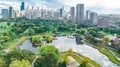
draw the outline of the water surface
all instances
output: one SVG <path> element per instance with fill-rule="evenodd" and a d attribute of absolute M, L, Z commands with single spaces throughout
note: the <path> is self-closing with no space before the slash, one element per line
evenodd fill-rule
<path fill-rule="evenodd" d="M 74 38 L 62 37 L 58 37 L 56 38 L 58 39 L 53 41 L 54 46 L 56 46 L 61 52 L 66 51 L 69 49 L 73 49 L 72 50 L 82 54 L 89 58 L 93 60 L 97 63 L 101 65 L 103 67 L 120 67 L 120 66 L 117 65 L 110 61 L 107 57 L 108 56 L 106 56 L 98 51 L 98 49 L 96 49 L 86 44 L 81 44 L 77 45 L 76 42 L 75 38 L 73 39 Z"/>
<path fill-rule="evenodd" d="M 61 37 L 57 37 L 56 36 L 57 40 L 55 40 L 52 42 L 54 46 L 55 46 L 60 50 L 58 51 L 64 52 L 62 51 L 66 51 L 70 49 L 71 49 L 76 52 L 80 53 L 93 60 L 97 63 L 101 65 L 103 67 L 120 67 L 120 66 L 117 65 L 110 61 L 107 57 L 108 56 L 106 56 L 98 51 L 98 49 L 96 49 L 86 44 L 81 44 L 77 45 L 76 42 L 76 38 L 69 38 L 65 36 Z M 21 44 L 23 45 L 19 45 L 18 48 L 22 50 L 24 49 L 34 52 L 36 54 L 38 54 L 38 48 L 40 47 L 33 47 L 31 41 L 30 40 L 26 40 L 26 41 Z"/>
<path fill-rule="evenodd" d="M 36 54 L 38 54 L 38 47 L 34 47 L 32 44 L 30 39 L 27 40 L 20 45 L 18 45 L 18 49 L 24 50 L 25 49 L 32 52 Z"/>

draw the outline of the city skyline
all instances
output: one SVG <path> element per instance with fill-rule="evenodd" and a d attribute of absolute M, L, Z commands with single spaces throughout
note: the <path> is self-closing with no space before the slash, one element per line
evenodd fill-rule
<path fill-rule="evenodd" d="M 42 6 L 46 9 L 58 9 L 64 6 L 65 10 L 68 11 L 70 10 L 70 7 L 74 6 L 75 8 L 76 4 L 80 4 L 78 3 L 82 4 L 85 4 L 86 7 L 85 10 L 91 10 L 100 14 L 120 14 L 120 8 L 119 1 L 117 0 L 109 0 L 109 3 L 108 0 L 104 1 L 105 0 L 96 0 L 98 1 L 94 0 L 91 1 L 87 0 L 64 0 L 66 1 L 62 0 L 56 0 L 58 1 L 52 0 L 47 1 L 49 0 L 1 0 L 0 3 L 0 9 L 7 8 L 10 6 L 11 6 L 15 9 L 19 9 L 20 8 L 17 8 L 21 6 L 21 2 L 23 1 L 27 4 L 25 5 L 26 7 L 29 3 L 29 5 L 37 6 L 41 7 Z"/>

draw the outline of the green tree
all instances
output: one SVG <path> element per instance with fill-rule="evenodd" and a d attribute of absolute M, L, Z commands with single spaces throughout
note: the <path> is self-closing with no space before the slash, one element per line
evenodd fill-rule
<path fill-rule="evenodd" d="M 59 63 L 59 67 L 67 67 L 67 63 L 65 61 L 61 63 Z"/>
<path fill-rule="evenodd" d="M 6 62 L 6 66 L 7 66 L 14 60 L 18 60 L 27 59 L 31 61 L 32 59 L 33 61 L 33 55 L 35 55 L 31 52 L 26 50 L 15 50 L 9 53 L 5 56 L 5 60 L 8 60 Z"/>
<path fill-rule="evenodd" d="M 28 60 L 24 60 L 18 61 L 20 60 L 15 60 L 11 62 L 9 66 L 10 67 L 32 67 L 30 62 Z"/>
<path fill-rule="evenodd" d="M 10 26 L 12 24 L 9 22 L 7 22 L 7 26 Z"/>
<path fill-rule="evenodd" d="M 32 43 L 35 44 L 42 44 L 42 41 L 43 39 L 41 35 L 35 35 L 37 36 L 32 36 Z"/>
<path fill-rule="evenodd" d="M 48 45 L 44 45 L 46 46 L 42 46 L 39 50 L 39 53 L 43 60 L 42 63 L 43 61 L 42 66 L 43 67 L 58 67 L 60 55 L 59 56 L 59 52 L 57 48 L 54 47 L 56 46 Z"/>
<path fill-rule="evenodd" d="M 77 30 L 77 33 L 83 35 L 86 33 L 84 29 L 79 29 L 81 30 Z"/>
<path fill-rule="evenodd" d="M 23 34 L 26 35 L 34 35 L 35 33 L 34 29 L 30 28 L 26 30 L 25 30 Z"/>
<path fill-rule="evenodd" d="M 83 29 L 81 29 L 81 34 L 84 35 L 85 34 L 85 30 Z"/>
<path fill-rule="evenodd" d="M 4 67 L 5 66 L 5 62 L 4 59 L 0 58 L 0 67 Z"/>
<path fill-rule="evenodd" d="M 120 55 L 120 45 L 118 48 L 118 52 Z"/>
<path fill-rule="evenodd" d="M 106 43 L 110 42 L 110 38 L 106 36 L 103 38 L 103 41 L 107 42 Z"/>
<path fill-rule="evenodd" d="M 53 38 L 52 36 L 48 35 L 47 36 L 46 34 L 45 39 L 48 43 L 51 42 L 52 42 Z"/>
<path fill-rule="evenodd" d="M 79 67 L 87 67 L 87 62 L 85 61 L 83 61 L 80 65 Z"/>

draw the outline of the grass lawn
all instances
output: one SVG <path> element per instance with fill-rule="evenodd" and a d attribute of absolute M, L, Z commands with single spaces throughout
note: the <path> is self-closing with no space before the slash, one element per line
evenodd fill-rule
<path fill-rule="evenodd" d="M 10 28 L 0 28 L 0 33 L 5 32 L 11 30 Z"/>
<path fill-rule="evenodd" d="M 6 28 L 0 28 L 0 33 L 5 32 L 11 30 L 11 26 L 15 23 L 13 21 L 10 25 L 10 27 Z M 7 22 L 0 22 L 0 27 L 3 26 L 3 27 L 7 27 Z"/>
<path fill-rule="evenodd" d="M 84 61 L 88 62 L 89 64 L 87 64 L 89 67 L 91 67 L 92 64 L 94 67 L 101 67 L 99 64 L 96 63 L 96 62 L 88 58 L 88 57 L 84 56 L 79 53 L 74 53 L 77 54 L 78 56 L 75 56 L 76 55 L 72 56 L 73 58 L 76 59 L 76 61 L 79 61 L 79 59 L 78 58 L 80 58 L 80 57 L 83 58 Z M 80 61 L 79 63 L 81 63 Z M 91 64 L 91 65 L 90 64 Z"/>
<path fill-rule="evenodd" d="M 0 26 L 7 26 L 7 22 L 0 22 Z"/>
<path fill-rule="evenodd" d="M 120 60 L 117 59 L 109 50 L 113 51 L 116 55 L 116 56 L 120 57 L 120 56 L 117 52 L 106 46 L 98 45 L 100 44 L 95 44 L 91 43 L 88 41 L 85 42 L 92 44 L 91 45 L 95 46 L 99 48 L 99 52 L 100 52 L 108 57 L 110 61 L 111 61 L 116 64 L 120 66 Z"/>
<path fill-rule="evenodd" d="M 68 56 L 74 57 L 73 58 L 80 64 L 84 62 L 84 61 L 87 62 L 86 67 L 93 67 L 91 66 L 98 67 L 102 67 L 94 61 L 85 56 L 80 54 L 81 53 L 71 52 L 70 56 L 69 54 L 67 52 L 63 52 L 63 53 L 60 54 L 66 54 L 67 55 L 68 54 Z"/>
<path fill-rule="evenodd" d="M 102 48 L 98 50 L 109 58 L 109 60 L 110 60 L 114 63 L 120 66 L 120 60 L 118 60 L 109 50 L 111 49 L 106 48 Z"/>
<path fill-rule="evenodd" d="M 0 44 L 0 46 L 2 46 L 3 51 L 4 49 L 13 48 L 12 46 L 15 45 L 13 46 L 17 45 L 17 44 L 19 40 L 19 38 L 15 38 L 15 39 L 9 41 L 2 44 Z"/>

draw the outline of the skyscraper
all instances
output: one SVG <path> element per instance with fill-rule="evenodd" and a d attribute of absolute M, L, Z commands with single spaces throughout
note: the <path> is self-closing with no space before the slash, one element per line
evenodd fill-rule
<path fill-rule="evenodd" d="M 89 10 L 87 10 L 86 13 L 86 19 L 89 20 L 90 19 L 90 15 L 91 11 Z"/>
<path fill-rule="evenodd" d="M 12 17 L 13 18 L 17 18 L 17 14 L 15 10 L 13 10 Z"/>
<path fill-rule="evenodd" d="M 71 7 L 70 12 L 70 19 L 73 23 L 75 20 L 75 8 L 73 7 Z"/>
<path fill-rule="evenodd" d="M 41 16 L 43 19 L 44 15 L 44 11 L 42 7 L 41 12 Z"/>
<path fill-rule="evenodd" d="M 25 9 L 25 5 L 23 1 L 21 4 L 21 11 L 23 11 Z"/>
<path fill-rule="evenodd" d="M 3 9 L 1 10 L 2 14 L 1 12 L 2 16 L 2 18 L 6 20 L 9 18 L 9 14 L 8 9 Z"/>
<path fill-rule="evenodd" d="M 63 15 L 63 10 L 64 9 L 60 8 L 60 16 L 62 19 Z"/>
<path fill-rule="evenodd" d="M 84 4 L 77 4 L 76 9 L 76 22 L 82 23 L 82 22 L 84 19 Z"/>
<path fill-rule="evenodd" d="M 98 18 L 97 13 L 93 12 L 91 12 L 90 15 L 90 20 L 91 24 L 96 25 L 98 21 Z"/>
<path fill-rule="evenodd" d="M 13 8 L 11 7 L 9 7 L 9 18 L 12 18 Z"/>

